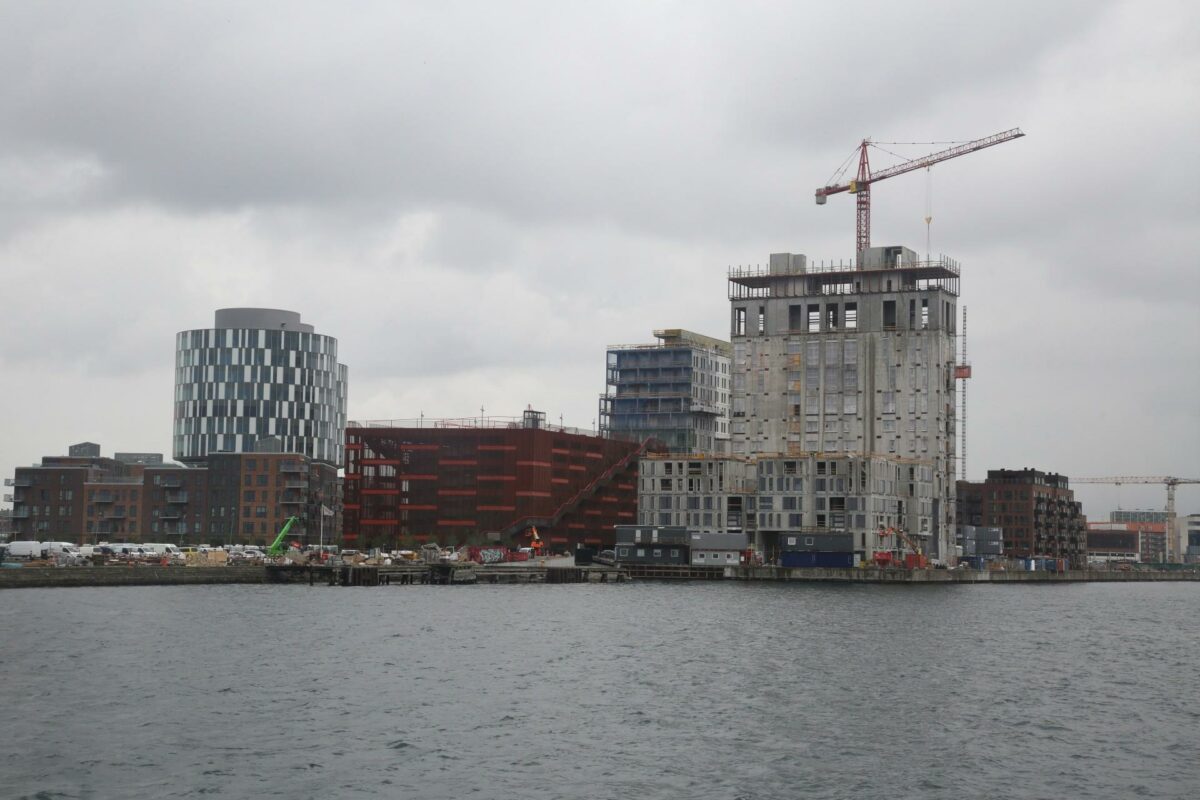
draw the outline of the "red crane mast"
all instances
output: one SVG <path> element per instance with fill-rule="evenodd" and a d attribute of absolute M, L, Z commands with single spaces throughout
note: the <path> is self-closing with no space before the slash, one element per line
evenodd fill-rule
<path fill-rule="evenodd" d="M 856 179 L 844 184 L 827 186 L 816 189 L 815 197 L 817 205 L 824 205 L 828 196 L 844 192 L 856 194 L 857 215 L 856 226 L 856 256 L 861 269 L 863 253 L 870 247 L 870 188 L 873 183 L 999 144 L 1024 136 L 1019 127 L 990 136 L 964 143 L 872 173 L 869 166 L 868 148 L 871 144 L 871 139 L 863 139 L 859 147 L 859 164 Z"/>

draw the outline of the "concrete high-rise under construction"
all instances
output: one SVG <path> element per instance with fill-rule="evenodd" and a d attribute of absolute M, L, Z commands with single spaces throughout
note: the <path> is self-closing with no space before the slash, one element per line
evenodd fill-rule
<path fill-rule="evenodd" d="M 924 540 L 929 555 L 947 557 L 954 553 L 956 304 L 959 278 L 958 264 L 947 258 L 925 261 L 904 247 L 873 247 L 863 251 L 858 265 L 814 266 L 801 254 L 772 253 L 768 269 L 732 269 L 730 275 L 732 366 L 731 449 L 733 457 L 834 457 L 849 470 L 849 482 L 839 482 L 838 497 L 815 496 L 803 509 L 802 527 L 837 527 L 854 533 L 856 550 L 887 549 L 878 532 L 894 526 Z"/>

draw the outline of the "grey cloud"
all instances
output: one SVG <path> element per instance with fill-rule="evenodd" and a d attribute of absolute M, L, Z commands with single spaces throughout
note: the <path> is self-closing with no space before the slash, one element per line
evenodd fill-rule
<path fill-rule="evenodd" d="M 0 11 L 0 67 L 6 76 L 6 113 L 0 117 L 0 274 L 8 302 L 0 324 L 0 364 L 8 371 L 36 371 L 57 388 L 115 375 L 169 387 L 173 334 L 210 324 L 213 308 L 242 304 L 293 308 L 338 339 L 352 371 L 351 404 L 421 403 L 427 414 L 542 403 L 579 425 L 594 417 L 607 343 L 645 341 L 654 327 L 682 326 L 727 335 L 726 265 L 764 263 L 770 251 L 797 250 L 818 261 L 852 256 L 855 204 L 844 195 L 817 209 L 811 196 L 862 136 L 911 141 L 969 138 L 1022 124 L 1027 138 L 934 168 L 933 248 L 963 261 L 963 301 L 972 308 L 977 382 L 971 386 L 974 463 L 1073 470 L 1197 472 L 1198 330 L 1192 312 L 1200 287 L 1190 254 L 1197 236 L 1200 112 L 1180 100 L 1200 78 L 1194 38 L 1198 13 L 1177 3 L 835 4 L 624 4 L 584 10 L 568 4 L 359 4 L 353 10 L 292 4 L 9 4 Z M 924 249 L 925 176 L 913 173 L 875 187 L 874 240 Z M 0 399 L 8 449 L 27 461 L 56 446 L 57 433 L 27 398 Z M 129 410 L 153 421 L 161 399 L 95 398 L 95 419 Z M 399 407 L 372 413 L 403 418 L 421 409 Z M 169 426 L 145 434 L 169 449 Z M 888 148 L 917 156 L 933 147 Z M 1110 378 L 1137 391 L 1110 392 Z"/>

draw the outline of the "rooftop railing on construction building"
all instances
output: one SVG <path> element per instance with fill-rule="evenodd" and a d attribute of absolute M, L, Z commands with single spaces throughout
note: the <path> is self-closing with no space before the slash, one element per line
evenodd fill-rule
<path fill-rule="evenodd" d="M 811 265 L 805 271 L 797 272 L 772 271 L 768 265 L 728 267 L 728 298 L 732 300 L 774 297 L 792 297 L 918 291 L 941 288 L 957 296 L 960 271 L 957 261 L 944 256 L 932 260 L 901 262 L 882 268 L 857 269 L 852 262 L 841 261 Z M 869 278 L 900 272 L 901 282 L 893 288 L 890 278 Z"/>
<path fill-rule="evenodd" d="M 875 267 L 859 270 L 854 259 L 811 263 L 802 271 L 772 271 L 767 264 L 729 266 L 727 274 L 730 279 L 771 277 L 780 278 L 818 276 L 840 273 L 869 273 L 896 270 L 938 270 L 950 273 L 955 277 L 960 276 L 960 264 L 954 259 L 943 255 L 936 258 L 913 261 L 900 261 L 885 267 Z"/>

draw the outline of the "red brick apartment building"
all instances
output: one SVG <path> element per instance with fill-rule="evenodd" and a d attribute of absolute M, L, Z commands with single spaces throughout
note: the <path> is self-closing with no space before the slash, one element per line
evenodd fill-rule
<path fill-rule="evenodd" d="M 337 541 L 340 530 L 340 491 L 335 467 L 292 452 L 210 453 L 204 465 L 187 468 L 169 464 L 136 462 L 99 456 L 96 444 L 89 455 L 45 456 L 40 465 L 16 468 L 14 477 L 4 482 L 13 489 L 13 539 L 83 542 L 156 541 L 180 544 L 269 543 L 291 515 L 301 520 L 289 533 L 296 541 L 317 544 L 323 530 L 325 542 Z M 322 514 L 322 506 L 334 513 Z"/>
<path fill-rule="evenodd" d="M 1005 554 L 1014 557 L 1045 557 L 1069 559 L 1072 568 L 1085 568 L 1087 563 L 1086 520 L 1065 476 L 1026 468 L 1021 470 L 989 470 L 985 482 L 957 481 L 958 524 L 1003 528 Z"/>
<path fill-rule="evenodd" d="M 346 546 L 359 548 L 411 546 L 425 542 L 445 544 L 496 541 L 512 546 L 529 544 L 529 527 L 536 526 L 543 540 L 556 551 L 574 548 L 578 544 L 610 546 L 615 542 L 614 525 L 636 522 L 638 457 L 646 446 L 574 430 L 546 426 L 544 412 L 526 411 L 522 419 L 413 420 L 400 423 L 351 423 L 346 432 L 344 539 Z"/>

